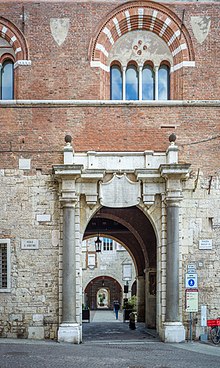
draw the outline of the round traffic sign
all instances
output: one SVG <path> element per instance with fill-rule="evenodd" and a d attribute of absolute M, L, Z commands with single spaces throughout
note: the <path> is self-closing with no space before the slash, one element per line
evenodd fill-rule
<path fill-rule="evenodd" d="M 188 282 L 189 286 L 192 286 L 190 287 L 194 286 L 195 282 L 193 279 L 189 279 Z"/>

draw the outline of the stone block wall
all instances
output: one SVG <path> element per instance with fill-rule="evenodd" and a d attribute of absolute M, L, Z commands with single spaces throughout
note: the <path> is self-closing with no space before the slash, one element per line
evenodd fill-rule
<path fill-rule="evenodd" d="M 220 232 L 219 213 L 220 203 L 219 196 L 220 192 L 219 175 L 217 175 L 208 180 L 201 176 L 198 177 L 197 187 L 195 187 L 195 181 L 186 182 L 186 189 L 184 192 L 184 198 L 182 212 L 182 251 L 183 273 L 183 287 L 185 283 L 184 279 L 188 264 L 194 264 L 198 275 L 199 311 L 192 314 L 194 323 L 194 334 L 197 339 L 201 333 L 204 333 L 204 327 L 201 327 L 201 305 L 207 306 L 207 319 L 215 319 L 219 317 L 219 298 L 220 290 L 219 279 L 220 241 Z M 212 241 L 212 245 L 211 249 L 201 249 L 200 242 L 204 240 Z M 185 325 L 187 326 L 187 320 L 189 320 L 189 313 L 184 312 Z M 183 306 L 185 306 L 185 302 L 183 297 Z M 183 296 L 184 298 L 184 289 Z"/>
<path fill-rule="evenodd" d="M 40 338 L 55 338 L 57 329 L 58 317 L 58 280 L 59 268 L 58 257 L 59 235 L 59 218 L 57 210 L 57 195 L 55 190 L 56 186 L 51 177 L 42 175 L 29 177 L 24 174 L 21 170 L 1 170 L 0 200 L 2 207 L 0 218 L 0 239 L 10 239 L 10 245 L 11 285 L 10 292 L 0 292 L 0 299 L 1 310 L 0 317 L 0 330 L 1 336 L 25 338 L 29 337 Z M 27 248 L 21 244 L 26 241 L 34 240 L 34 244 L 37 242 L 35 249 Z M 49 221 L 45 221 L 45 216 L 49 216 Z"/>

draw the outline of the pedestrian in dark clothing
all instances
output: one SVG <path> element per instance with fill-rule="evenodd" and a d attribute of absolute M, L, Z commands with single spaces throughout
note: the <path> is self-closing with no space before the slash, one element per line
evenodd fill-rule
<path fill-rule="evenodd" d="M 118 315 L 120 307 L 120 305 L 118 301 L 115 301 L 114 304 L 114 308 L 116 319 L 117 321 L 118 319 Z"/>

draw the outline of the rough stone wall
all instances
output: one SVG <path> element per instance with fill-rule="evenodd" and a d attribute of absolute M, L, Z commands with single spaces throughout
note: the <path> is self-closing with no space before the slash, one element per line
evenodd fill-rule
<path fill-rule="evenodd" d="M 219 175 L 215 175 L 208 180 L 199 174 L 197 180 L 191 180 L 185 183 L 184 198 L 182 206 L 182 238 L 181 243 L 183 267 L 183 287 L 185 283 L 184 277 L 187 272 L 187 264 L 194 264 L 198 275 L 199 305 L 199 313 L 193 313 L 194 325 L 194 332 L 197 337 L 205 331 L 201 326 L 201 305 L 207 306 L 207 319 L 217 319 L 220 313 L 219 304 L 220 286 L 219 282 L 220 238 L 220 210 L 220 188 Z M 207 239 L 212 240 L 212 249 L 199 249 L 199 241 Z M 186 326 L 190 315 L 185 312 L 184 318 Z M 185 304 L 183 291 L 183 307 Z M 196 324 L 194 322 L 198 320 Z"/>
<path fill-rule="evenodd" d="M 0 293 L 0 332 L 2 337 L 6 336 L 8 337 L 55 338 L 57 329 L 58 317 L 58 272 L 59 218 L 57 210 L 57 200 L 56 186 L 50 176 L 37 176 L 27 177 L 21 170 L 2 170 L 0 178 L 0 201 L 1 205 L 0 224 L 0 239 L 5 238 L 10 239 L 11 251 L 11 293 Z M 39 244 L 38 249 L 22 249 L 22 240 L 29 240 L 34 239 L 39 240 Z M 40 221 L 39 216 L 51 215 L 49 221 Z"/>

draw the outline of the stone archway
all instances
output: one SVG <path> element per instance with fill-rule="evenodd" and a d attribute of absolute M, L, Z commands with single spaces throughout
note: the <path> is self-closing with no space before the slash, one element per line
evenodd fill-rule
<path fill-rule="evenodd" d="M 86 294 L 87 304 L 88 306 L 91 310 L 98 309 L 101 307 L 106 307 L 108 309 L 113 309 L 113 302 L 114 300 L 118 300 L 122 303 L 122 288 L 121 286 L 116 279 L 111 278 L 113 277 L 105 276 L 99 276 L 90 281 L 83 292 Z M 106 290 L 108 294 L 108 299 L 107 304 L 106 306 L 103 302 L 103 306 L 99 304 L 98 299 L 97 301 L 97 296 L 99 296 L 99 293 L 103 293 L 103 290 Z"/>
<path fill-rule="evenodd" d="M 157 243 L 154 230 L 150 222 L 144 213 L 137 206 L 133 206 L 125 208 L 117 208 L 103 207 L 98 210 L 88 224 L 86 228 L 84 236 L 86 237 L 96 235 L 98 230 L 101 236 L 109 236 L 124 244 L 131 255 L 136 266 L 137 298 L 137 307 L 138 321 L 145 322 L 147 327 L 156 328 L 156 287 L 152 283 L 156 281 L 157 257 Z M 156 276 L 153 279 L 152 275 Z"/>
<path fill-rule="evenodd" d="M 60 284 L 62 288 L 60 294 L 60 326 L 58 332 L 58 340 L 76 343 L 82 342 L 82 284 L 81 261 L 81 243 L 91 219 L 95 217 L 98 210 L 113 223 L 121 224 L 122 233 L 118 232 L 117 236 L 120 241 L 124 228 L 123 244 L 132 244 L 130 250 L 138 264 L 137 292 L 140 301 L 145 300 L 145 310 L 156 310 L 156 327 L 163 341 L 170 342 L 179 342 L 185 340 L 185 332 L 180 311 L 182 283 L 179 271 L 181 267 L 180 252 L 181 244 L 179 226 L 181 219 L 180 210 L 183 190 L 182 181 L 188 177 L 190 164 L 178 164 L 178 149 L 171 136 L 171 143 L 166 153 L 157 154 L 151 151 L 131 153 L 116 152 L 112 153 L 98 152 L 89 152 L 85 155 L 74 153 L 71 144 L 71 139 L 67 136 L 64 152 L 64 164 L 53 166 L 55 177 L 59 182 L 60 204 L 61 241 Z M 144 298 L 143 294 L 146 284 L 149 297 Z M 139 219 L 137 228 L 134 225 L 137 215 Z M 151 313 L 151 318 L 145 321 L 148 325 L 153 319 Z M 154 307 L 149 301 L 154 299 Z M 140 303 L 139 310 L 144 307 Z M 149 288 L 149 279 L 152 284 Z M 154 252 L 149 251 L 154 248 Z"/>

